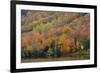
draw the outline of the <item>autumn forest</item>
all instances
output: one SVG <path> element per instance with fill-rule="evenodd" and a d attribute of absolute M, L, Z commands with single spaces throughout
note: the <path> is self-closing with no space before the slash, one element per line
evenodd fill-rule
<path fill-rule="evenodd" d="M 21 10 L 21 60 L 23 63 L 26 62 L 36 62 L 53 61 L 60 61 L 77 60 L 83 60 L 90 59 L 90 14 L 88 13 L 69 12 L 51 11 L 47 11 L 29 10 Z"/>

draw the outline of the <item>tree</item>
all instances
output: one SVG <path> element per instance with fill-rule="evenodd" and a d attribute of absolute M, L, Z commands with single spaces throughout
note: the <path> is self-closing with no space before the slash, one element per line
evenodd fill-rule
<path fill-rule="evenodd" d="M 22 44 L 26 47 L 30 45 L 30 38 L 27 34 L 23 36 L 22 39 Z"/>

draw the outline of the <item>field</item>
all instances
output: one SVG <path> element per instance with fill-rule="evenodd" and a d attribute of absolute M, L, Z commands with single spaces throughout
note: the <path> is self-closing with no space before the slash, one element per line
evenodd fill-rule
<path fill-rule="evenodd" d="M 83 60 L 90 59 L 90 14 L 88 13 L 83 13 L 69 12 L 65 12 L 47 11 L 42 11 L 26 10 L 22 10 L 21 13 L 21 60 L 23 63 L 28 62 L 36 62 L 53 61 L 64 61 L 79 60 Z"/>

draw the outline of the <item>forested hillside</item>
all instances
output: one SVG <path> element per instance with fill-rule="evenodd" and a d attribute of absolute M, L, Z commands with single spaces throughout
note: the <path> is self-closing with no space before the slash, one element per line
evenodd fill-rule
<path fill-rule="evenodd" d="M 49 61 L 66 60 L 80 60 L 89 59 L 90 57 L 90 22 L 90 14 L 88 13 L 84 13 L 66 12 L 60 12 L 50 11 L 46 11 L 22 10 L 21 17 L 21 52 L 22 62 L 26 62 L 35 61 Z M 51 58 L 53 59 L 48 59 Z"/>

